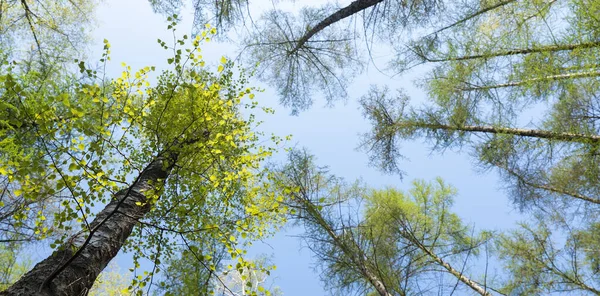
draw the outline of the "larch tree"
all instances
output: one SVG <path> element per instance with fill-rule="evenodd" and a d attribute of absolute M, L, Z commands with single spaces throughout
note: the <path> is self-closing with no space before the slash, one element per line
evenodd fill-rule
<path fill-rule="evenodd" d="M 125 63 L 121 78 L 110 79 L 90 68 L 82 61 L 78 63 L 82 77 L 68 73 L 68 68 L 53 68 L 56 72 L 42 72 L 26 67 L 18 59 L 3 63 L 0 76 L 3 111 L 0 147 L 0 174 L 9 181 L 9 193 L 2 201 L 16 197 L 36 205 L 50 199 L 55 207 L 54 216 L 46 216 L 44 211 L 31 212 L 34 207 L 20 207 L 12 215 L 17 223 L 32 217 L 36 221 L 32 230 L 42 238 L 55 234 L 60 236 L 49 245 L 54 251 L 0 295 L 79 295 L 87 293 L 102 270 L 123 249 L 134 253 L 134 278 L 129 290 L 141 294 L 155 286 L 154 275 L 160 272 L 161 262 L 173 256 L 184 245 L 192 245 L 208 236 L 222 245 L 230 256 L 238 260 L 237 269 L 242 270 L 251 264 L 244 259 L 244 247 L 254 239 L 263 237 L 282 221 L 286 209 L 278 206 L 276 192 L 263 185 L 271 176 L 261 165 L 281 139 L 272 135 L 273 144 L 266 144 L 251 112 L 260 110 L 271 114 L 271 109 L 259 107 L 254 98 L 255 89 L 247 86 L 248 74 L 223 57 L 214 73 L 204 65 L 199 46 L 217 31 L 209 26 L 194 38 L 184 35 L 172 45 L 160 41 L 160 45 L 174 54 L 168 61 L 173 69 L 163 71 L 153 86 L 148 80 L 155 67 L 146 67 L 134 73 Z M 142 257 L 155 264 L 153 269 L 139 274 L 139 264 Z M 212 249 L 187 248 L 197 256 L 210 257 Z M 109 61 L 110 45 L 105 39 L 102 63 Z M 176 20 L 172 18 L 169 25 L 175 35 Z M 214 271 L 217 266 L 209 264 L 208 269 Z"/>
<path fill-rule="evenodd" d="M 199 24 L 212 21 L 216 22 L 227 28 L 233 28 L 238 33 L 235 40 L 241 45 L 240 57 L 253 65 L 259 63 L 258 75 L 278 90 L 282 104 L 290 109 L 295 114 L 310 107 L 316 92 L 324 96 L 329 103 L 348 97 L 346 88 L 353 77 L 362 71 L 364 64 L 361 42 L 356 42 L 364 35 L 368 51 L 374 45 L 373 41 L 395 42 L 399 40 L 392 37 L 400 34 L 405 30 L 409 30 L 430 24 L 439 16 L 448 12 L 442 0 L 416 0 L 412 1 L 392 0 L 356 0 L 346 5 L 342 5 L 336 1 L 323 1 L 325 4 L 318 7 L 308 6 L 293 12 L 281 10 L 276 5 L 255 19 L 251 16 L 252 0 L 231 0 L 219 1 L 217 5 L 209 1 L 193 0 L 191 7 L 194 13 L 194 23 Z M 150 4 L 159 12 L 168 13 L 182 9 L 187 3 L 183 1 L 161 0 L 149 0 Z"/>
<path fill-rule="evenodd" d="M 369 189 L 360 183 L 348 184 L 341 179 L 329 173 L 325 167 L 318 167 L 314 162 L 314 158 L 304 150 L 292 150 L 289 155 L 289 161 L 279 172 L 276 182 L 288 196 L 287 200 L 292 211 L 294 221 L 307 229 L 301 237 L 317 259 L 323 281 L 329 289 L 342 295 L 413 295 L 446 294 L 465 290 L 481 295 L 490 295 L 495 289 L 486 285 L 484 270 L 482 279 L 474 280 L 465 266 L 479 255 L 481 247 L 489 242 L 491 235 L 487 232 L 476 234 L 455 214 L 450 211 L 456 190 L 439 179 L 434 182 L 415 181 L 411 190 L 405 193 L 393 188 L 377 190 Z"/>
<path fill-rule="evenodd" d="M 598 148 L 600 137 L 598 110 L 600 85 L 598 67 L 599 51 L 597 14 L 600 10 L 600 1 L 512 1 L 465 20 L 460 25 L 438 31 L 414 41 L 398 54 L 395 64 L 404 67 L 426 64 L 431 68 L 420 82 L 428 94 L 428 102 L 420 106 L 412 105 L 404 92 L 390 93 L 386 87 L 373 87 L 361 101 L 366 117 L 371 120 L 373 129 L 364 139 L 364 146 L 376 164 L 388 171 L 399 171 L 402 141 L 424 138 L 436 152 L 451 148 L 470 152 L 480 169 L 498 171 L 502 178 L 502 182 L 516 206 L 535 217 L 534 222 L 522 224 L 520 228 L 498 238 L 497 245 L 500 257 L 507 269 L 504 293 L 530 294 L 569 291 L 586 294 L 599 294 L 596 262 L 599 254 L 597 246 L 600 167 Z"/>
<path fill-rule="evenodd" d="M 516 206 L 534 216 L 534 222 L 523 224 L 520 228 L 496 239 L 498 252 L 508 271 L 502 293 L 546 293 L 566 291 L 598 294 L 598 216 L 600 168 L 597 148 L 600 142 L 599 121 L 599 61 L 600 0 L 477 0 L 455 1 L 431 0 L 356 0 L 344 5 L 328 2 L 322 7 L 307 7 L 296 13 L 274 9 L 263 14 L 243 38 L 243 49 L 250 61 L 263 63 L 258 74 L 278 89 L 282 103 L 296 112 L 306 109 L 312 104 L 315 90 L 322 91 L 329 102 L 347 95 L 346 84 L 369 61 L 360 54 L 370 51 L 375 44 L 384 44 L 393 48 L 393 57 L 387 66 L 390 73 L 400 76 L 419 66 L 426 73 L 417 80 L 427 95 L 427 102 L 416 106 L 402 90 L 392 94 L 386 86 L 373 86 L 361 100 L 365 116 L 372 122 L 373 130 L 365 135 L 363 145 L 374 164 L 389 172 L 401 172 L 402 142 L 421 138 L 431 144 L 433 150 L 456 149 L 471 154 L 480 169 L 497 171 Z M 229 0 L 210 6 L 203 1 L 193 1 L 197 19 L 212 18 L 230 23 L 243 20 L 251 1 Z M 155 7 L 178 9 L 182 1 L 153 1 Z M 367 49 L 359 50 L 363 41 Z"/>

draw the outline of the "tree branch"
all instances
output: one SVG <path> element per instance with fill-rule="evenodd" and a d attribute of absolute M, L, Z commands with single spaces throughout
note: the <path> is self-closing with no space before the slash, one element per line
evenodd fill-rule
<path fill-rule="evenodd" d="M 569 191 L 562 188 L 559 188 L 545 184 L 537 184 L 527 179 L 521 174 L 505 165 L 498 163 L 493 163 L 498 167 L 506 171 L 510 175 L 514 177 L 519 181 L 528 186 L 538 189 L 540 189 L 564 195 L 570 196 L 574 198 L 589 202 L 596 204 L 600 204 L 600 199 L 593 198 L 574 192 Z"/>
<path fill-rule="evenodd" d="M 498 57 L 517 55 L 523 55 L 527 54 L 548 52 L 569 51 L 580 49 L 586 49 L 591 48 L 600 47 L 600 41 L 596 41 L 594 42 L 590 42 L 575 44 L 551 45 L 532 48 L 516 49 L 504 51 L 481 54 L 469 55 L 456 57 L 442 58 L 429 58 L 423 54 L 416 53 L 427 62 L 440 62 L 457 61 L 479 59 L 486 59 Z"/>
<path fill-rule="evenodd" d="M 556 132 L 543 130 L 500 127 L 490 126 L 482 126 L 470 125 L 458 126 L 445 124 L 431 123 L 400 123 L 395 123 L 394 126 L 401 128 L 409 127 L 413 128 L 415 127 L 424 129 L 437 130 L 457 131 L 474 132 L 478 132 L 494 134 L 504 134 L 525 137 L 540 138 L 544 139 L 578 143 L 591 144 L 589 143 L 600 144 L 600 135 L 583 134 L 579 133 Z"/>
<path fill-rule="evenodd" d="M 583 78 L 594 77 L 600 76 L 600 71 L 589 71 L 587 72 L 571 73 L 552 75 L 543 77 L 528 79 L 520 81 L 493 85 L 479 86 L 468 87 L 462 88 L 458 88 L 458 90 L 463 91 L 473 91 L 488 90 L 502 88 L 520 86 L 532 83 L 548 81 L 555 81 L 562 80 Z"/>
<path fill-rule="evenodd" d="M 385 0 L 355 0 L 349 5 L 337 11 L 321 21 L 316 26 L 312 28 L 307 32 L 298 40 L 296 45 L 293 49 L 288 52 L 288 55 L 291 55 L 295 53 L 306 44 L 309 40 L 311 38 L 319 32 L 323 30 L 327 27 L 343 19 L 353 15 L 361 11 L 374 6 L 381 2 Z"/>

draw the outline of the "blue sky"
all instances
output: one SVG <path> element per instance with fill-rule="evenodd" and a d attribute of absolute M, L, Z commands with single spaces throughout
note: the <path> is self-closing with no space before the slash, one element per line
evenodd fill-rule
<path fill-rule="evenodd" d="M 271 88 L 257 81 L 253 84 L 266 88 L 265 92 L 257 95 L 257 99 L 264 105 L 275 107 L 276 115 L 265 118 L 264 131 L 282 135 L 293 134 L 292 146 L 306 147 L 317 157 L 320 164 L 329 166 L 332 173 L 350 180 L 360 178 L 371 187 L 394 186 L 406 190 L 413 179 L 431 180 L 438 176 L 459 189 L 459 194 L 456 199 L 454 209 L 467 223 L 474 223 L 478 229 L 498 229 L 510 227 L 521 216 L 511 206 L 494 172 L 482 173 L 475 171 L 467 150 L 460 154 L 450 150 L 442 154 L 431 154 L 427 145 L 420 141 L 403 144 L 403 153 L 410 159 L 402 163 L 402 169 L 407 173 L 403 181 L 397 176 L 384 175 L 375 169 L 368 166 L 368 160 L 365 153 L 356 149 L 360 139 L 358 135 L 370 129 L 369 123 L 363 118 L 356 102 L 358 98 L 366 92 L 371 84 L 388 85 L 391 90 L 401 86 L 409 89 L 409 93 L 415 101 L 424 100 L 424 94 L 410 85 L 414 77 L 398 77 L 391 79 L 369 67 L 368 72 L 356 78 L 349 90 L 350 98 L 346 103 L 340 102 L 332 108 L 324 108 L 324 101 L 317 97 L 316 103 L 310 110 L 295 117 L 289 115 L 289 111 L 278 106 L 276 94 Z M 98 9 L 99 26 L 93 33 L 95 44 L 90 59 L 96 61 L 99 57 L 103 39 L 108 39 L 112 46 L 111 51 L 112 62 L 109 67 L 109 74 L 116 75 L 121 72 L 120 63 L 125 62 L 134 69 L 152 65 L 160 69 L 166 67 L 167 52 L 158 46 L 156 39 L 172 40 L 163 17 L 154 14 L 146 0 L 106 0 Z M 278 269 L 274 274 L 275 285 L 279 286 L 286 295 L 326 295 L 317 274 L 311 267 L 314 263 L 309 250 L 301 248 L 300 239 L 291 236 L 299 233 L 299 229 L 290 229 L 262 243 L 256 243 L 253 252 L 271 255 Z M 203 46 L 203 56 L 207 62 L 216 64 L 222 55 L 234 57 L 237 49 L 233 45 L 212 43 Z M 182 13 L 184 19 L 178 28 L 179 34 L 189 34 L 191 30 L 191 11 Z M 123 271 L 132 265 L 127 256 L 120 256 L 118 262 Z M 308 5 L 320 1 L 296 1 L 295 4 L 286 4 L 290 8 Z M 260 6 L 269 7 L 271 2 L 266 0 Z M 386 57 L 386 52 L 381 52 L 382 59 Z"/>

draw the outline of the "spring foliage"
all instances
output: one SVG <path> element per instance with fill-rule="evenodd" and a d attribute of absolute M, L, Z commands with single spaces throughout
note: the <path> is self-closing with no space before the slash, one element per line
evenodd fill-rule
<path fill-rule="evenodd" d="M 200 45 L 209 41 L 217 31 L 209 25 L 193 39 L 185 35 L 171 46 L 160 40 L 160 46 L 174 53 L 168 62 L 172 67 L 151 80 L 155 67 L 145 67 L 135 72 L 124 62 L 122 75 L 115 79 L 105 78 L 103 73 L 90 69 L 85 62 L 76 60 L 80 74 L 59 73 L 28 68 L 20 61 L 3 61 L 0 78 L 2 98 L 0 112 L 0 176 L 6 180 L 7 192 L 3 197 L 0 206 L 7 208 L 16 198 L 26 201 L 13 210 L 11 217 L 16 227 L 33 220 L 32 235 L 41 240 L 53 235 L 52 249 L 62 245 L 73 231 L 86 234 L 92 231 L 90 223 L 100 207 L 108 203 L 115 193 L 127 186 L 147 165 L 160 155 L 177 155 L 166 180 L 157 180 L 154 189 L 144 192 L 147 202 L 136 204 L 141 207 L 150 206 L 151 210 L 139 223 L 125 245 L 125 250 L 133 252 L 135 277 L 130 289 L 143 288 L 160 269 L 161 261 L 179 251 L 178 245 L 190 245 L 188 251 L 209 261 L 207 269 L 214 272 L 216 266 L 210 263 L 211 250 L 191 247 L 193 242 L 210 240 L 222 245 L 236 264 L 229 268 L 242 271 L 253 263 L 244 261 L 245 247 L 252 240 L 266 236 L 282 221 L 286 208 L 277 207 L 277 195 L 265 184 L 271 174 L 260 165 L 274 150 L 280 139 L 275 136 L 270 137 L 271 146 L 266 146 L 253 113 L 259 110 L 272 114 L 272 109 L 259 107 L 254 97 L 255 88 L 247 86 L 249 74 L 244 69 L 236 69 L 231 61 L 223 56 L 213 73 L 202 58 Z M 155 263 L 154 270 L 142 273 L 137 271 L 141 257 Z M 110 43 L 105 39 L 101 62 L 106 64 L 110 59 Z M 169 26 L 175 35 L 176 21 L 173 17 Z"/>

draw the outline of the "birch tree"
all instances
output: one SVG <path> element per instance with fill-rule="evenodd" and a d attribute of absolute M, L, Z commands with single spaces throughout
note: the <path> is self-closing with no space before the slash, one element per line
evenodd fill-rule
<path fill-rule="evenodd" d="M 0 173 L 10 181 L 12 194 L 36 204 L 51 196 L 59 201 L 54 217 L 47 217 L 41 212 L 31 213 L 31 207 L 18 208 L 14 215 L 18 221 L 33 216 L 37 222 L 34 231 L 44 237 L 63 230 L 63 235 L 49 245 L 55 251 L 0 295 L 79 295 L 87 293 L 99 274 L 121 249 L 134 253 L 134 279 L 130 289 L 140 294 L 149 291 L 155 283 L 153 277 L 160 271 L 161 261 L 172 256 L 177 247 L 210 236 L 221 243 L 233 258 L 240 258 L 240 269 L 248 263 L 243 259 L 244 247 L 249 241 L 267 235 L 273 225 L 277 225 L 286 209 L 277 206 L 275 192 L 261 185 L 270 175 L 259 165 L 275 148 L 258 144 L 261 134 L 257 131 L 254 116 L 241 112 L 242 107 L 271 113 L 271 109 L 258 107 L 254 99 L 254 88 L 246 86 L 248 75 L 223 57 L 215 70 L 207 68 L 199 52 L 200 44 L 209 40 L 216 30 L 208 27 L 193 40 L 184 35 L 171 46 L 161 40 L 160 45 L 174 53 L 168 61 L 174 68 L 162 72 L 154 86 L 147 79 L 155 67 L 146 67 L 134 73 L 125 63 L 121 78 L 108 79 L 82 62 L 77 62 L 84 79 L 72 81 L 68 72 L 51 75 L 22 69 L 18 60 L 2 66 L 2 83 L 3 111 Z M 155 264 L 152 270 L 138 274 L 139 262 L 143 257 Z M 102 63 L 109 61 L 110 43 L 105 39 Z M 197 256 L 210 256 L 210 250 L 194 250 Z M 171 19 L 171 28 L 177 24 Z"/>

